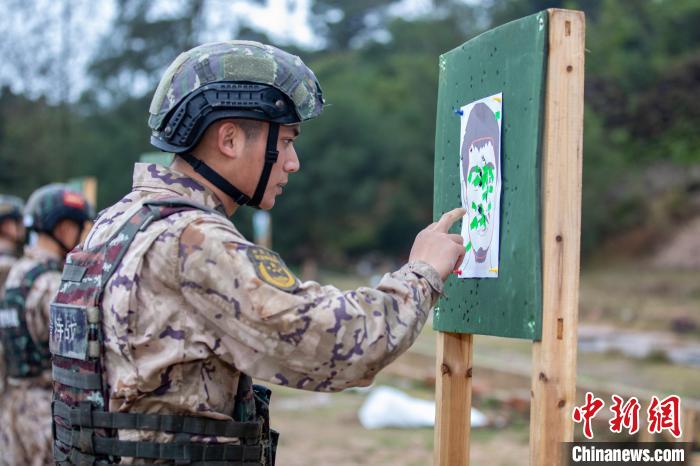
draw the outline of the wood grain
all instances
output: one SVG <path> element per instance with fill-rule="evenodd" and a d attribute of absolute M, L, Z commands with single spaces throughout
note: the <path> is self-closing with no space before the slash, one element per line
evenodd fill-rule
<path fill-rule="evenodd" d="M 437 336 L 435 448 L 434 453 L 434 465 L 439 466 L 465 466 L 469 464 L 469 446 L 472 384 L 472 368 L 473 336 L 469 334 L 439 332 Z"/>
<path fill-rule="evenodd" d="M 543 295 L 542 340 L 533 344 L 533 367 L 531 387 L 530 464 L 540 466 L 565 465 L 560 442 L 573 440 L 573 423 L 571 415 L 576 393 L 576 357 L 580 255 L 581 197 L 585 24 L 584 14 L 578 11 L 551 9 L 549 13 L 549 40 L 546 87 L 542 174 L 542 237 Z"/>

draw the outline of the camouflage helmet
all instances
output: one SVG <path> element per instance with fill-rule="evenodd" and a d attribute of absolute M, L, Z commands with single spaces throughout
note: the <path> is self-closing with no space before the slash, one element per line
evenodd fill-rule
<path fill-rule="evenodd" d="M 22 219 L 22 210 L 24 205 L 23 201 L 19 198 L 14 196 L 8 195 L 0 195 L 0 222 L 1 222 L 7 219 L 12 219 L 18 221 Z"/>
<path fill-rule="evenodd" d="M 196 145 L 206 128 L 214 122 L 223 118 L 245 118 L 283 124 L 296 123 L 316 117 L 322 112 L 324 102 L 320 86 L 314 74 L 298 57 L 272 46 L 250 41 L 232 40 L 201 45 L 179 55 L 166 71 L 157 88 L 150 106 L 149 126 L 152 130 L 151 143 L 156 147 L 167 152 L 186 153 Z"/>
<path fill-rule="evenodd" d="M 66 219 L 72 220 L 82 225 L 94 216 L 92 208 L 89 203 L 81 193 L 63 184 L 50 184 L 36 190 L 30 197 L 24 209 L 24 223 L 27 228 L 39 232 L 52 233 L 54 228 L 61 220 Z"/>

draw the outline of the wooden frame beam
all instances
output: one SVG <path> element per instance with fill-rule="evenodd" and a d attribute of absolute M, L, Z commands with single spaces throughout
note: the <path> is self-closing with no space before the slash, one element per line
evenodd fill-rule
<path fill-rule="evenodd" d="M 542 340 L 534 343 L 531 391 L 530 466 L 553 466 L 565 464 L 561 442 L 573 441 L 573 423 L 571 415 L 576 395 L 576 370 L 580 248 L 582 160 L 585 18 L 582 12 L 567 10 L 549 9 L 549 38 L 542 165 L 542 238 L 543 296 Z"/>
<path fill-rule="evenodd" d="M 437 339 L 436 394 L 436 422 L 435 431 L 434 466 L 467 466 L 469 462 L 469 446 L 471 414 L 473 343 L 473 335 L 456 333 L 438 332 Z"/>

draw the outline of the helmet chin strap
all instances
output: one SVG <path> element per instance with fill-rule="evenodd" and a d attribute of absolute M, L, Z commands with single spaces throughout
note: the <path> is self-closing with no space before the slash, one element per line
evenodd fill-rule
<path fill-rule="evenodd" d="M 277 123 L 270 122 L 268 132 L 264 164 L 259 181 L 252 199 L 249 204 L 258 209 L 268 184 L 272 168 L 277 161 L 278 157 L 277 145 L 279 130 L 279 124 Z"/>
<path fill-rule="evenodd" d="M 266 190 L 272 168 L 278 159 L 277 143 L 279 131 L 279 123 L 270 122 L 268 131 L 264 164 L 259 180 L 252 198 L 242 192 L 223 177 L 202 161 L 190 153 L 177 154 L 199 174 L 227 195 L 239 205 L 248 205 L 258 209 Z"/>

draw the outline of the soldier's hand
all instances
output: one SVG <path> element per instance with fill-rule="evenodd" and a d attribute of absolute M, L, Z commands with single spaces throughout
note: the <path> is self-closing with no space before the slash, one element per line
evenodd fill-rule
<path fill-rule="evenodd" d="M 444 214 L 438 221 L 428 226 L 418 234 L 413 244 L 410 254 L 409 261 L 419 260 L 427 263 L 434 267 L 444 281 L 449 275 L 462 261 L 465 253 L 465 249 L 461 235 L 448 233 L 449 228 L 458 220 L 465 215 L 466 209 L 458 208 Z"/>

